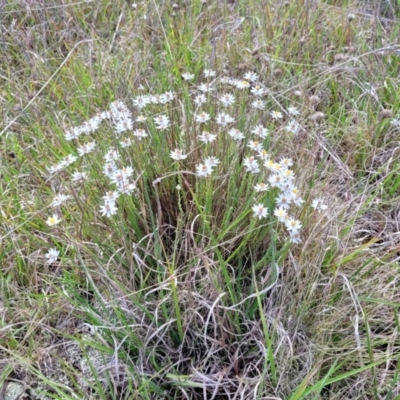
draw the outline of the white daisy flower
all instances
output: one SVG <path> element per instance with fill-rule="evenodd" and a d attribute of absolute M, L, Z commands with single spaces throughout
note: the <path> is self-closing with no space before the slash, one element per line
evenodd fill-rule
<path fill-rule="evenodd" d="M 292 106 L 288 107 L 287 110 L 288 114 L 292 116 L 296 116 L 299 115 L 300 112 L 299 111 L 296 107 Z"/>
<path fill-rule="evenodd" d="M 254 82 L 258 81 L 259 77 L 256 73 L 249 71 L 245 73 L 244 78 L 244 79 L 249 81 Z"/>
<path fill-rule="evenodd" d="M 182 78 L 186 81 L 192 80 L 194 78 L 194 74 L 193 74 L 186 72 L 187 73 L 182 73 Z"/>
<path fill-rule="evenodd" d="M 260 192 L 267 191 L 269 189 L 269 185 L 265 183 L 259 183 L 255 185 L 254 188 L 257 191 L 255 192 Z"/>
<path fill-rule="evenodd" d="M 289 239 L 291 243 L 298 244 L 302 243 L 299 232 L 293 231 L 292 232 L 291 230 Z"/>
<path fill-rule="evenodd" d="M 47 264 L 52 264 L 57 261 L 58 257 L 60 253 L 60 251 L 56 249 L 52 248 L 50 249 L 49 249 L 45 256 L 48 260 L 47 259 Z"/>
<path fill-rule="evenodd" d="M 283 117 L 283 116 L 282 112 L 278 111 L 271 111 L 271 117 L 275 120 L 284 118 Z"/>
<path fill-rule="evenodd" d="M 64 136 L 66 140 L 70 141 L 78 138 L 83 132 L 81 128 L 82 127 L 75 127 L 65 132 Z"/>
<path fill-rule="evenodd" d="M 199 106 L 206 103 L 207 101 L 207 99 L 205 95 L 204 94 L 201 94 L 197 95 L 194 99 L 194 103 L 198 106 Z"/>
<path fill-rule="evenodd" d="M 141 122 L 145 122 L 146 121 L 146 117 L 144 115 L 140 115 L 136 118 L 136 122 L 141 123 Z"/>
<path fill-rule="evenodd" d="M 187 155 L 184 155 L 182 151 L 183 150 L 178 149 L 174 149 L 176 150 L 170 152 L 170 156 L 172 159 L 177 161 L 186 159 L 187 157 Z"/>
<path fill-rule="evenodd" d="M 203 112 L 201 113 L 196 115 L 195 118 L 196 122 L 200 123 L 204 123 L 211 119 L 210 115 L 207 113 Z"/>
<path fill-rule="evenodd" d="M 216 72 L 212 70 L 208 69 L 205 69 L 203 72 L 205 77 L 207 78 L 210 77 L 214 77 L 216 76 Z"/>
<path fill-rule="evenodd" d="M 256 100 L 254 100 L 251 105 L 252 105 L 252 107 L 257 109 L 262 110 L 265 108 L 265 104 L 262 100 L 258 99 Z"/>
<path fill-rule="evenodd" d="M 243 161 L 243 165 L 245 166 L 246 170 L 246 172 L 250 172 L 253 174 L 259 173 L 260 172 L 260 168 L 257 159 L 253 156 L 249 156 L 251 157 L 246 157 Z"/>
<path fill-rule="evenodd" d="M 256 125 L 251 132 L 257 136 L 258 136 L 264 139 L 269 135 L 269 133 L 268 129 L 261 125 Z"/>
<path fill-rule="evenodd" d="M 120 145 L 122 148 L 126 148 L 131 146 L 132 144 L 132 140 L 129 138 L 125 138 L 120 141 Z"/>
<path fill-rule="evenodd" d="M 289 133 L 292 133 L 296 135 L 298 134 L 301 128 L 301 125 L 296 121 L 294 120 L 290 120 L 286 125 L 284 129 Z"/>
<path fill-rule="evenodd" d="M 61 222 L 61 219 L 55 214 L 54 214 L 46 220 L 46 224 L 49 226 L 53 226 L 56 225 Z"/>
<path fill-rule="evenodd" d="M 196 170 L 197 176 L 202 177 L 206 177 L 210 175 L 213 171 L 211 166 L 207 164 L 203 163 L 205 164 L 200 164 L 196 165 Z"/>
<path fill-rule="evenodd" d="M 316 198 L 312 201 L 311 206 L 312 207 L 317 211 L 320 212 L 325 211 L 328 207 L 327 205 L 323 204 L 322 199 L 318 197 L 319 198 Z"/>
<path fill-rule="evenodd" d="M 120 195 L 121 194 L 117 191 L 108 191 L 102 198 L 105 204 L 108 203 L 115 203 L 118 198 Z"/>
<path fill-rule="evenodd" d="M 212 156 L 209 157 L 208 157 L 204 160 L 204 164 L 212 168 L 218 166 L 218 165 L 220 162 L 216 157 Z"/>
<path fill-rule="evenodd" d="M 210 143 L 217 139 L 217 135 L 209 133 L 210 132 L 203 132 L 202 134 L 198 136 L 199 140 L 204 143 Z"/>
<path fill-rule="evenodd" d="M 211 83 L 201 83 L 198 87 L 198 88 L 201 92 L 206 93 L 210 92 L 214 90 L 214 88 L 213 88 Z"/>
<path fill-rule="evenodd" d="M 263 151 L 262 144 L 257 141 L 250 140 L 247 146 L 248 147 L 252 150 L 259 152 Z"/>
<path fill-rule="evenodd" d="M 149 96 L 144 95 L 140 95 L 133 99 L 132 100 L 133 105 L 140 110 L 150 103 L 150 99 Z"/>
<path fill-rule="evenodd" d="M 135 183 L 131 182 L 127 181 L 129 180 L 124 180 L 117 183 L 117 191 L 122 194 L 125 194 L 130 195 L 136 188 L 136 187 Z"/>
<path fill-rule="evenodd" d="M 256 96 L 260 97 L 264 95 L 265 93 L 265 89 L 258 85 L 256 86 L 251 89 L 251 93 L 255 95 Z"/>
<path fill-rule="evenodd" d="M 233 122 L 234 122 L 234 118 L 233 118 L 229 115 L 223 112 L 220 113 L 219 112 L 215 118 L 215 119 L 218 125 L 224 127 L 229 124 Z"/>
<path fill-rule="evenodd" d="M 284 193 L 280 193 L 276 199 L 276 203 L 279 208 L 288 209 L 289 209 L 291 201 L 291 198 Z"/>
<path fill-rule="evenodd" d="M 302 226 L 301 225 L 300 221 L 296 220 L 292 218 L 290 218 L 285 221 L 285 225 L 288 231 L 295 233 L 298 233 Z"/>
<path fill-rule="evenodd" d="M 104 158 L 106 162 L 111 162 L 116 161 L 120 158 L 120 154 L 119 154 L 118 150 L 117 150 L 113 147 L 112 146 L 104 156 Z"/>
<path fill-rule="evenodd" d="M 111 217 L 111 216 L 116 214 L 117 212 L 117 208 L 113 202 L 108 202 L 100 206 L 100 212 L 102 216 Z"/>
<path fill-rule="evenodd" d="M 256 217 L 260 220 L 268 215 L 268 209 L 262 204 L 261 203 L 254 205 L 252 208 L 253 213 L 253 217 Z"/>
<path fill-rule="evenodd" d="M 287 219 L 287 212 L 285 208 L 284 207 L 274 208 L 274 215 L 277 217 L 278 221 L 283 222 Z"/>
<path fill-rule="evenodd" d="M 158 116 L 153 118 L 157 129 L 163 130 L 169 127 L 170 124 L 169 117 L 165 115 L 160 115 Z"/>
<path fill-rule="evenodd" d="M 82 182 L 86 180 L 87 180 L 87 173 L 85 172 L 81 172 L 77 171 L 73 173 L 72 172 L 71 179 L 72 181 L 77 182 Z"/>
<path fill-rule="evenodd" d="M 234 104 L 235 102 L 235 97 L 231 94 L 227 93 L 227 94 L 222 95 L 219 100 L 223 105 L 223 106 L 227 107 Z"/>
<path fill-rule="evenodd" d="M 84 156 L 82 155 L 88 154 L 94 151 L 96 144 L 93 140 L 92 142 L 91 142 L 84 144 L 77 148 L 77 149 L 79 156 Z"/>
<path fill-rule="evenodd" d="M 244 139 L 245 138 L 244 134 L 237 129 L 235 128 L 233 128 L 229 130 L 228 133 L 229 136 L 236 141 L 240 141 Z"/>
<path fill-rule="evenodd" d="M 72 198 L 72 196 L 60 193 L 56 195 L 55 196 L 50 204 L 53 208 L 58 207 L 64 203 Z"/>
<path fill-rule="evenodd" d="M 249 81 L 245 80 L 238 80 L 235 82 L 235 86 L 239 89 L 246 89 L 250 87 L 250 85 Z"/>
<path fill-rule="evenodd" d="M 133 134 L 139 141 L 144 138 L 149 136 L 148 135 L 147 132 L 143 129 L 136 129 L 133 133 Z"/>

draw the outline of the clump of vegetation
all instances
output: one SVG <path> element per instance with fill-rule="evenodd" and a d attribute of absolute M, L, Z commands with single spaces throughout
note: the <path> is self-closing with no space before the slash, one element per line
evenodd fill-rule
<path fill-rule="evenodd" d="M 0 224 L 0 316 L 0 381 L 6 398 L 16 398 L 24 393 L 36 398 L 250 399 L 255 398 L 305 399 L 381 398 L 393 399 L 400 394 L 398 374 L 398 232 L 396 199 L 399 191 L 397 152 L 398 117 L 394 111 L 398 103 L 397 55 L 395 13 L 389 18 L 360 9 L 360 5 L 269 1 L 213 3 L 197 0 L 172 4 L 115 2 L 48 4 L 44 7 L 17 2 L 2 7 L 5 52 L 0 61 L 5 84 L 0 93 L 3 105 Z"/>

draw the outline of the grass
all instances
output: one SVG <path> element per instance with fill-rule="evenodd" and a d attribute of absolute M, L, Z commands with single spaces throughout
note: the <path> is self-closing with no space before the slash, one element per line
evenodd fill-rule
<path fill-rule="evenodd" d="M 151 0 L 134 5 L 126 1 L 68 1 L 26 2 L 20 0 L 1 5 L 0 99 L 2 119 L 0 130 L 0 395 L 13 400 L 24 394 L 39 399 L 379 399 L 392 400 L 400 398 L 399 373 L 399 181 L 397 108 L 399 103 L 397 6 L 387 1 L 384 8 L 369 9 L 368 2 L 238 0 L 222 2 L 190 1 L 175 2 Z M 290 172 L 304 202 L 294 196 L 287 214 L 302 225 L 299 238 L 280 221 L 276 214 L 280 185 L 258 192 L 253 186 L 275 178 L 277 169 Z M 104 155 L 116 149 L 118 168 L 132 166 L 131 189 L 107 205 L 114 215 L 101 215 L 102 197 L 117 188 L 104 173 Z M 258 74 L 258 85 L 265 90 L 263 110 L 251 106 L 256 97 L 250 90 L 234 86 L 250 71 Z M 173 98 L 138 109 L 137 100 L 144 95 L 157 96 L 173 91 Z M 207 177 L 198 174 L 206 157 L 216 157 L 219 162 Z M 201 82 L 214 86 L 201 106 L 194 104 Z M 256 139 L 273 162 L 266 168 L 253 149 Z M 223 111 L 234 118 L 226 127 L 217 123 L 217 116 Z M 235 96 L 235 103 L 225 108 L 219 98 L 228 92 Z M 218 136 L 212 143 L 202 143 L 198 137 L 206 131 Z M 252 130 L 262 124 L 270 133 L 256 138 Z M 77 127 L 82 127 L 79 137 L 69 141 L 65 134 Z M 74 182 L 72 173 L 87 172 L 87 181 Z M 91 130 L 84 124 L 97 115 L 102 121 Z M 165 115 L 171 124 L 159 130 L 157 120 Z M 94 150 L 80 156 L 82 146 L 94 142 Z M 170 151 L 179 150 L 187 157 L 173 161 Z M 131 118 L 135 120 L 132 129 L 116 128 Z M 248 172 L 249 164 L 257 160 L 260 172 Z M 211 115 L 209 121 L 198 123 L 201 112 Z M 215 77 L 204 77 L 205 68 L 217 72 Z M 49 217 L 60 217 L 60 222 L 49 227 Z M 328 208 L 315 210 L 316 198 Z M 186 81 L 181 74 L 191 72 L 194 79 Z M 72 155 L 78 158 L 68 166 L 65 159 Z M 54 203 L 60 193 L 70 199 Z M 148 136 L 139 138 L 137 129 L 144 129 Z M 293 166 L 284 166 L 284 158 L 293 160 Z M 282 118 L 273 119 L 272 112 L 281 112 Z M 242 132 L 242 141 L 231 137 Z M 291 106 L 300 112 L 290 116 Z"/>

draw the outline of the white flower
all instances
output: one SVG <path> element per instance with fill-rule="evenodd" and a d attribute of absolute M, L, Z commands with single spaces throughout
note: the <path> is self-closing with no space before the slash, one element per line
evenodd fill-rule
<path fill-rule="evenodd" d="M 220 162 L 216 157 L 212 156 L 209 157 L 208 157 L 204 160 L 204 164 L 210 167 L 211 168 L 216 167 Z"/>
<path fill-rule="evenodd" d="M 103 111 L 101 112 L 97 115 L 100 120 L 104 120 L 112 118 L 111 117 L 111 113 L 108 111 Z"/>
<path fill-rule="evenodd" d="M 104 158 L 106 162 L 110 162 L 117 161 L 120 157 L 120 155 L 118 151 L 113 147 L 112 146 L 104 156 Z"/>
<path fill-rule="evenodd" d="M 239 89 L 245 89 L 250 87 L 250 83 L 246 80 L 239 80 L 235 81 L 235 86 Z"/>
<path fill-rule="evenodd" d="M 58 257 L 60 253 L 60 251 L 56 249 L 52 248 L 51 247 L 45 256 L 48 260 L 47 259 L 47 264 L 51 264 L 57 261 Z"/>
<path fill-rule="evenodd" d="M 150 99 L 149 96 L 143 95 L 139 95 L 141 96 L 138 96 L 132 100 L 134 106 L 138 108 L 139 110 L 143 109 L 146 105 L 150 103 Z"/>
<path fill-rule="evenodd" d="M 299 232 L 295 231 L 291 231 L 290 233 L 290 237 L 289 238 L 290 242 L 296 244 L 300 244 L 302 241 L 300 237 L 300 236 Z"/>
<path fill-rule="evenodd" d="M 322 203 L 322 199 L 320 198 L 316 198 L 312 201 L 311 205 L 315 210 L 319 212 L 324 211 L 328 208 L 328 206 Z"/>
<path fill-rule="evenodd" d="M 77 139 L 83 132 L 81 127 L 75 127 L 67 131 L 66 132 L 64 136 L 66 140 L 70 141 L 74 139 Z"/>
<path fill-rule="evenodd" d="M 260 192 L 267 191 L 269 188 L 268 184 L 264 183 L 259 183 L 254 186 L 254 190 L 255 188 L 256 192 Z"/>
<path fill-rule="evenodd" d="M 59 222 L 60 224 L 61 219 L 59 219 L 59 217 L 55 214 L 54 214 L 46 220 L 46 224 L 49 226 L 53 226 L 58 224 Z"/>
<path fill-rule="evenodd" d="M 296 107 L 292 106 L 288 107 L 287 110 L 288 114 L 292 116 L 296 116 L 299 115 L 300 112 L 299 111 Z"/>
<path fill-rule="evenodd" d="M 133 122 L 131 118 L 125 118 L 115 121 L 115 132 L 118 134 L 120 134 L 126 131 L 131 131 L 133 128 Z"/>
<path fill-rule="evenodd" d="M 293 165 L 293 162 L 291 158 L 282 158 L 281 160 L 280 158 L 279 164 L 282 166 L 289 167 Z"/>
<path fill-rule="evenodd" d="M 246 172 L 250 172 L 253 174 L 259 173 L 260 171 L 259 165 L 257 160 L 256 160 L 254 156 L 249 156 L 251 157 L 247 157 L 243 160 L 243 164 L 246 168 Z"/>
<path fill-rule="evenodd" d="M 65 166 L 61 163 L 51 166 L 47 167 L 47 171 L 48 170 L 50 174 L 53 174 L 63 169 L 64 167 Z"/>
<path fill-rule="evenodd" d="M 102 216 L 104 216 L 108 217 L 108 218 L 117 213 L 117 208 L 113 202 L 108 202 L 100 206 L 100 212 Z"/>
<path fill-rule="evenodd" d="M 82 155 L 88 154 L 94 151 L 96 144 L 94 141 L 92 141 L 78 147 L 78 152 L 79 156 L 84 156 Z"/>
<path fill-rule="evenodd" d="M 159 129 L 163 130 L 169 127 L 170 124 L 169 117 L 165 115 L 160 115 L 158 116 L 153 118 L 156 125 L 156 128 Z"/>
<path fill-rule="evenodd" d="M 297 122 L 294 120 L 292 120 L 288 122 L 284 129 L 289 133 L 292 133 L 296 135 L 298 134 L 301 128 L 301 125 Z"/>
<path fill-rule="evenodd" d="M 283 188 L 284 181 L 282 177 L 278 174 L 273 174 L 269 176 L 268 181 L 270 183 L 271 187 Z"/>
<path fill-rule="evenodd" d="M 234 104 L 235 100 L 235 97 L 231 94 L 227 93 L 229 94 L 225 94 L 220 97 L 220 102 L 226 107 Z"/>
<path fill-rule="evenodd" d="M 265 89 L 258 85 L 256 86 L 251 89 L 251 93 L 255 95 L 256 96 L 260 97 L 264 95 L 265 93 Z"/>
<path fill-rule="evenodd" d="M 228 133 L 229 136 L 236 141 L 240 141 L 244 139 L 245 138 L 244 134 L 237 129 L 235 128 L 233 128 L 229 130 Z"/>
<path fill-rule="evenodd" d="M 222 112 L 223 113 L 218 113 L 215 119 L 216 119 L 217 124 L 223 127 L 233 122 L 234 122 L 234 118 L 227 114 Z"/>
<path fill-rule="evenodd" d="M 250 140 L 247 146 L 248 147 L 253 150 L 259 152 L 263 151 L 262 144 L 257 141 Z"/>
<path fill-rule="evenodd" d="M 268 129 L 261 125 L 257 125 L 251 132 L 257 136 L 258 136 L 264 139 L 269 135 L 269 133 Z"/>
<path fill-rule="evenodd" d="M 76 161 L 78 157 L 74 155 L 70 154 L 65 157 L 64 158 L 59 164 L 60 169 L 61 169 L 70 165 Z"/>
<path fill-rule="evenodd" d="M 216 72 L 212 70 L 208 69 L 205 69 L 203 72 L 205 77 L 207 78 L 210 77 L 214 77 L 216 76 Z"/>
<path fill-rule="evenodd" d="M 287 194 L 283 193 L 281 193 L 276 199 L 277 206 L 280 208 L 287 209 L 290 207 L 291 199 Z"/>
<path fill-rule="evenodd" d="M 102 198 L 105 204 L 110 203 L 115 203 L 118 198 L 120 194 L 118 191 L 108 191 Z"/>
<path fill-rule="evenodd" d="M 207 99 L 205 95 L 204 94 L 201 94 L 197 95 L 194 99 L 194 103 L 198 106 L 202 105 L 202 104 L 206 103 Z"/>
<path fill-rule="evenodd" d="M 268 214 L 268 209 L 262 204 L 261 203 L 254 205 L 252 208 L 253 213 L 253 217 L 257 217 L 257 218 L 261 219 L 267 216 Z"/>
<path fill-rule="evenodd" d="M 204 123 L 208 121 L 211 118 L 209 114 L 204 112 L 201 113 L 196 115 L 195 118 L 196 122 L 200 123 Z"/>
<path fill-rule="evenodd" d="M 194 74 L 193 74 L 186 72 L 187 73 L 182 73 L 182 78 L 186 81 L 192 80 L 194 78 Z"/>
<path fill-rule="evenodd" d="M 210 165 L 203 163 L 205 164 L 200 164 L 196 165 L 196 170 L 197 176 L 201 177 L 205 177 L 209 176 L 212 172 L 212 168 Z"/>
<path fill-rule="evenodd" d="M 141 122 L 145 122 L 146 121 L 146 117 L 142 115 L 140 115 L 136 118 L 136 122 L 141 123 Z"/>
<path fill-rule="evenodd" d="M 287 212 L 285 208 L 281 207 L 277 208 L 275 208 L 274 213 L 274 214 L 280 222 L 285 222 L 285 221 L 287 218 Z"/>
<path fill-rule="evenodd" d="M 116 164 L 112 161 L 105 163 L 105 165 L 103 167 L 103 172 L 107 177 L 111 178 L 117 170 L 117 168 Z"/>
<path fill-rule="evenodd" d="M 132 142 L 130 138 L 125 138 L 120 141 L 120 144 L 122 148 L 126 148 L 132 145 Z"/>
<path fill-rule="evenodd" d="M 100 125 L 102 121 L 102 120 L 99 116 L 95 116 L 91 118 L 86 122 L 85 122 L 81 128 L 82 132 L 86 134 L 89 134 L 97 130 Z"/>
<path fill-rule="evenodd" d="M 264 149 L 262 149 L 262 150 L 258 152 L 258 156 L 261 160 L 265 162 L 269 160 L 270 160 L 270 154 Z"/>
<path fill-rule="evenodd" d="M 76 171 L 71 176 L 71 180 L 75 182 L 82 182 L 86 180 L 87 180 L 87 174 L 86 172 L 82 172 Z"/>
<path fill-rule="evenodd" d="M 217 135 L 209 133 L 210 132 L 203 132 L 202 134 L 198 136 L 199 140 L 204 143 L 210 143 L 214 141 L 217 137 Z"/>
<path fill-rule="evenodd" d="M 298 233 L 301 228 L 301 222 L 292 218 L 290 218 L 285 221 L 285 225 L 288 231 L 292 232 L 293 233 Z"/>
<path fill-rule="evenodd" d="M 127 180 L 122 180 L 117 183 L 117 191 L 122 194 L 125 194 L 130 195 L 136 188 L 136 187 L 135 183 L 131 182 L 130 182 Z"/>
<path fill-rule="evenodd" d="M 184 155 L 182 151 L 183 150 L 178 149 L 174 149 L 176 150 L 170 152 L 170 156 L 172 159 L 177 161 L 186 159 L 187 157 L 187 155 Z"/>
<path fill-rule="evenodd" d="M 265 104 L 262 100 L 258 99 L 252 102 L 252 107 L 256 108 L 257 109 L 263 110 L 265 108 Z"/>
<path fill-rule="evenodd" d="M 68 200 L 72 198 L 72 196 L 68 195 L 66 195 L 61 193 L 56 195 L 55 196 L 51 204 L 52 207 L 58 207 Z"/>
<path fill-rule="evenodd" d="M 249 81 L 254 82 L 258 80 L 259 78 L 259 77 L 256 73 L 252 72 L 248 71 L 250 72 L 246 72 L 244 76 L 244 79 Z"/>
<path fill-rule="evenodd" d="M 214 89 L 211 84 L 212 83 L 201 83 L 198 87 L 198 88 L 201 92 L 206 93 L 213 91 Z"/>
<path fill-rule="evenodd" d="M 271 116 L 274 120 L 281 119 L 283 118 L 283 114 L 279 111 L 271 111 Z"/>
<path fill-rule="evenodd" d="M 133 133 L 134 136 L 140 140 L 143 138 L 148 137 L 148 136 L 147 132 L 143 129 L 136 129 Z"/>

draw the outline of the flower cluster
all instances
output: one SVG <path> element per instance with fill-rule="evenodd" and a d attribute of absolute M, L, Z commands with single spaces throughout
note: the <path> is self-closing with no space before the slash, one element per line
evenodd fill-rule
<path fill-rule="evenodd" d="M 196 159 L 194 164 L 190 159 L 194 147 L 186 148 L 193 144 L 186 144 L 185 149 L 177 147 L 169 149 L 171 158 L 179 168 L 181 162 L 185 164 L 185 169 L 192 168 L 199 179 L 206 178 L 213 174 L 220 163 L 221 152 L 218 152 L 218 142 L 223 135 L 224 144 L 231 140 L 243 154 L 247 147 L 250 153 L 243 156 L 242 164 L 245 172 L 261 177 L 260 181 L 254 186 L 256 201 L 252 209 L 254 217 L 261 219 L 268 217 L 270 211 L 284 225 L 292 242 L 300 243 L 301 222 L 291 216 L 294 207 L 303 205 L 303 201 L 297 188 L 294 183 L 295 179 L 290 158 L 283 158 L 277 162 L 273 160 L 266 147 L 272 130 L 281 128 L 296 135 L 302 128 L 295 118 L 301 113 L 296 107 L 290 106 L 285 109 L 265 111 L 268 91 L 255 72 L 247 72 L 242 79 L 225 78 L 218 79 L 215 71 L 207 69 L 202 72 L 206 80 L 192 87 L 193 102 L 195 111 L 192 116 L 193 127 L 198 143 L 193 146 L 202 146 L 206 155 L 200 162 Z M 80 126 L 69 129 L 65 134 L 65 139 L 76 144 L 76 154 L 68 154 L 59 163 L 48 168 L 51 175 L 63 170 L 91 153 L 101 151 L 102 147 L 94 140 L 85 138 L 101 128 L 103 121 L 107 121 L 108 130 L 111 127 L 114 133 L 113 141 L 114 145 L 104 153 L 103 175 L 107 178 L 112 188 L 103 195 L 99 211 L 102 216 L 110 217 L 116 214 L 118 209 L 118 200 L 121 195 L 132 195 L 137 189 L 136 183 L 138 179 L 132 167 L 124 165 L 121 150 L 145 139 L 150 140 L 157 131 L 167 131 L 175 126 L 170 117 L 170 110 L 161 110 L 163 106 L 176 99 L 176 93 L 169 91 L 162 94 L 148 95 L 141 94 L 132 99 L 133 107 L 141 113 L 134 117 L 129 107 L 122 101 L 118 100 L 111 103 L 109 110 L 98 113 Z M 249 108 L 257 119 L 261 111 L 264 119 L 269 119 L 266 125 L 258 123 L 249 129 L 237 124 L 239 118 L 235 107 L 238 99 L 244 96 L 250 97 Z M 70 177 L 75 184 L 82 183 L 88 180 L 88 173 L 84 171 L 80 162 L 80 170 L 71 172 Z M 66 193 L 57 193 L 51 203 L 51 207 L 59 207 L 72 198 Z M 271 210 L 263 204 L 267 193 L 274 193 L 275 205 Z M 320 199 L 315 199 L 311 207 L 320 212 L 327 208 Z M 46 221 L 49 226 L 57 224 L 62 220 L 55 214 Z M 202 110 L 211 98 L 215 99 L 215 109 Z M 194 75 L 187 72 L 182 74 L 183 81 L 188 82 L 194 79 Z M 156 106 L 149 110 L 145 109 L 151 105 Z"/>

